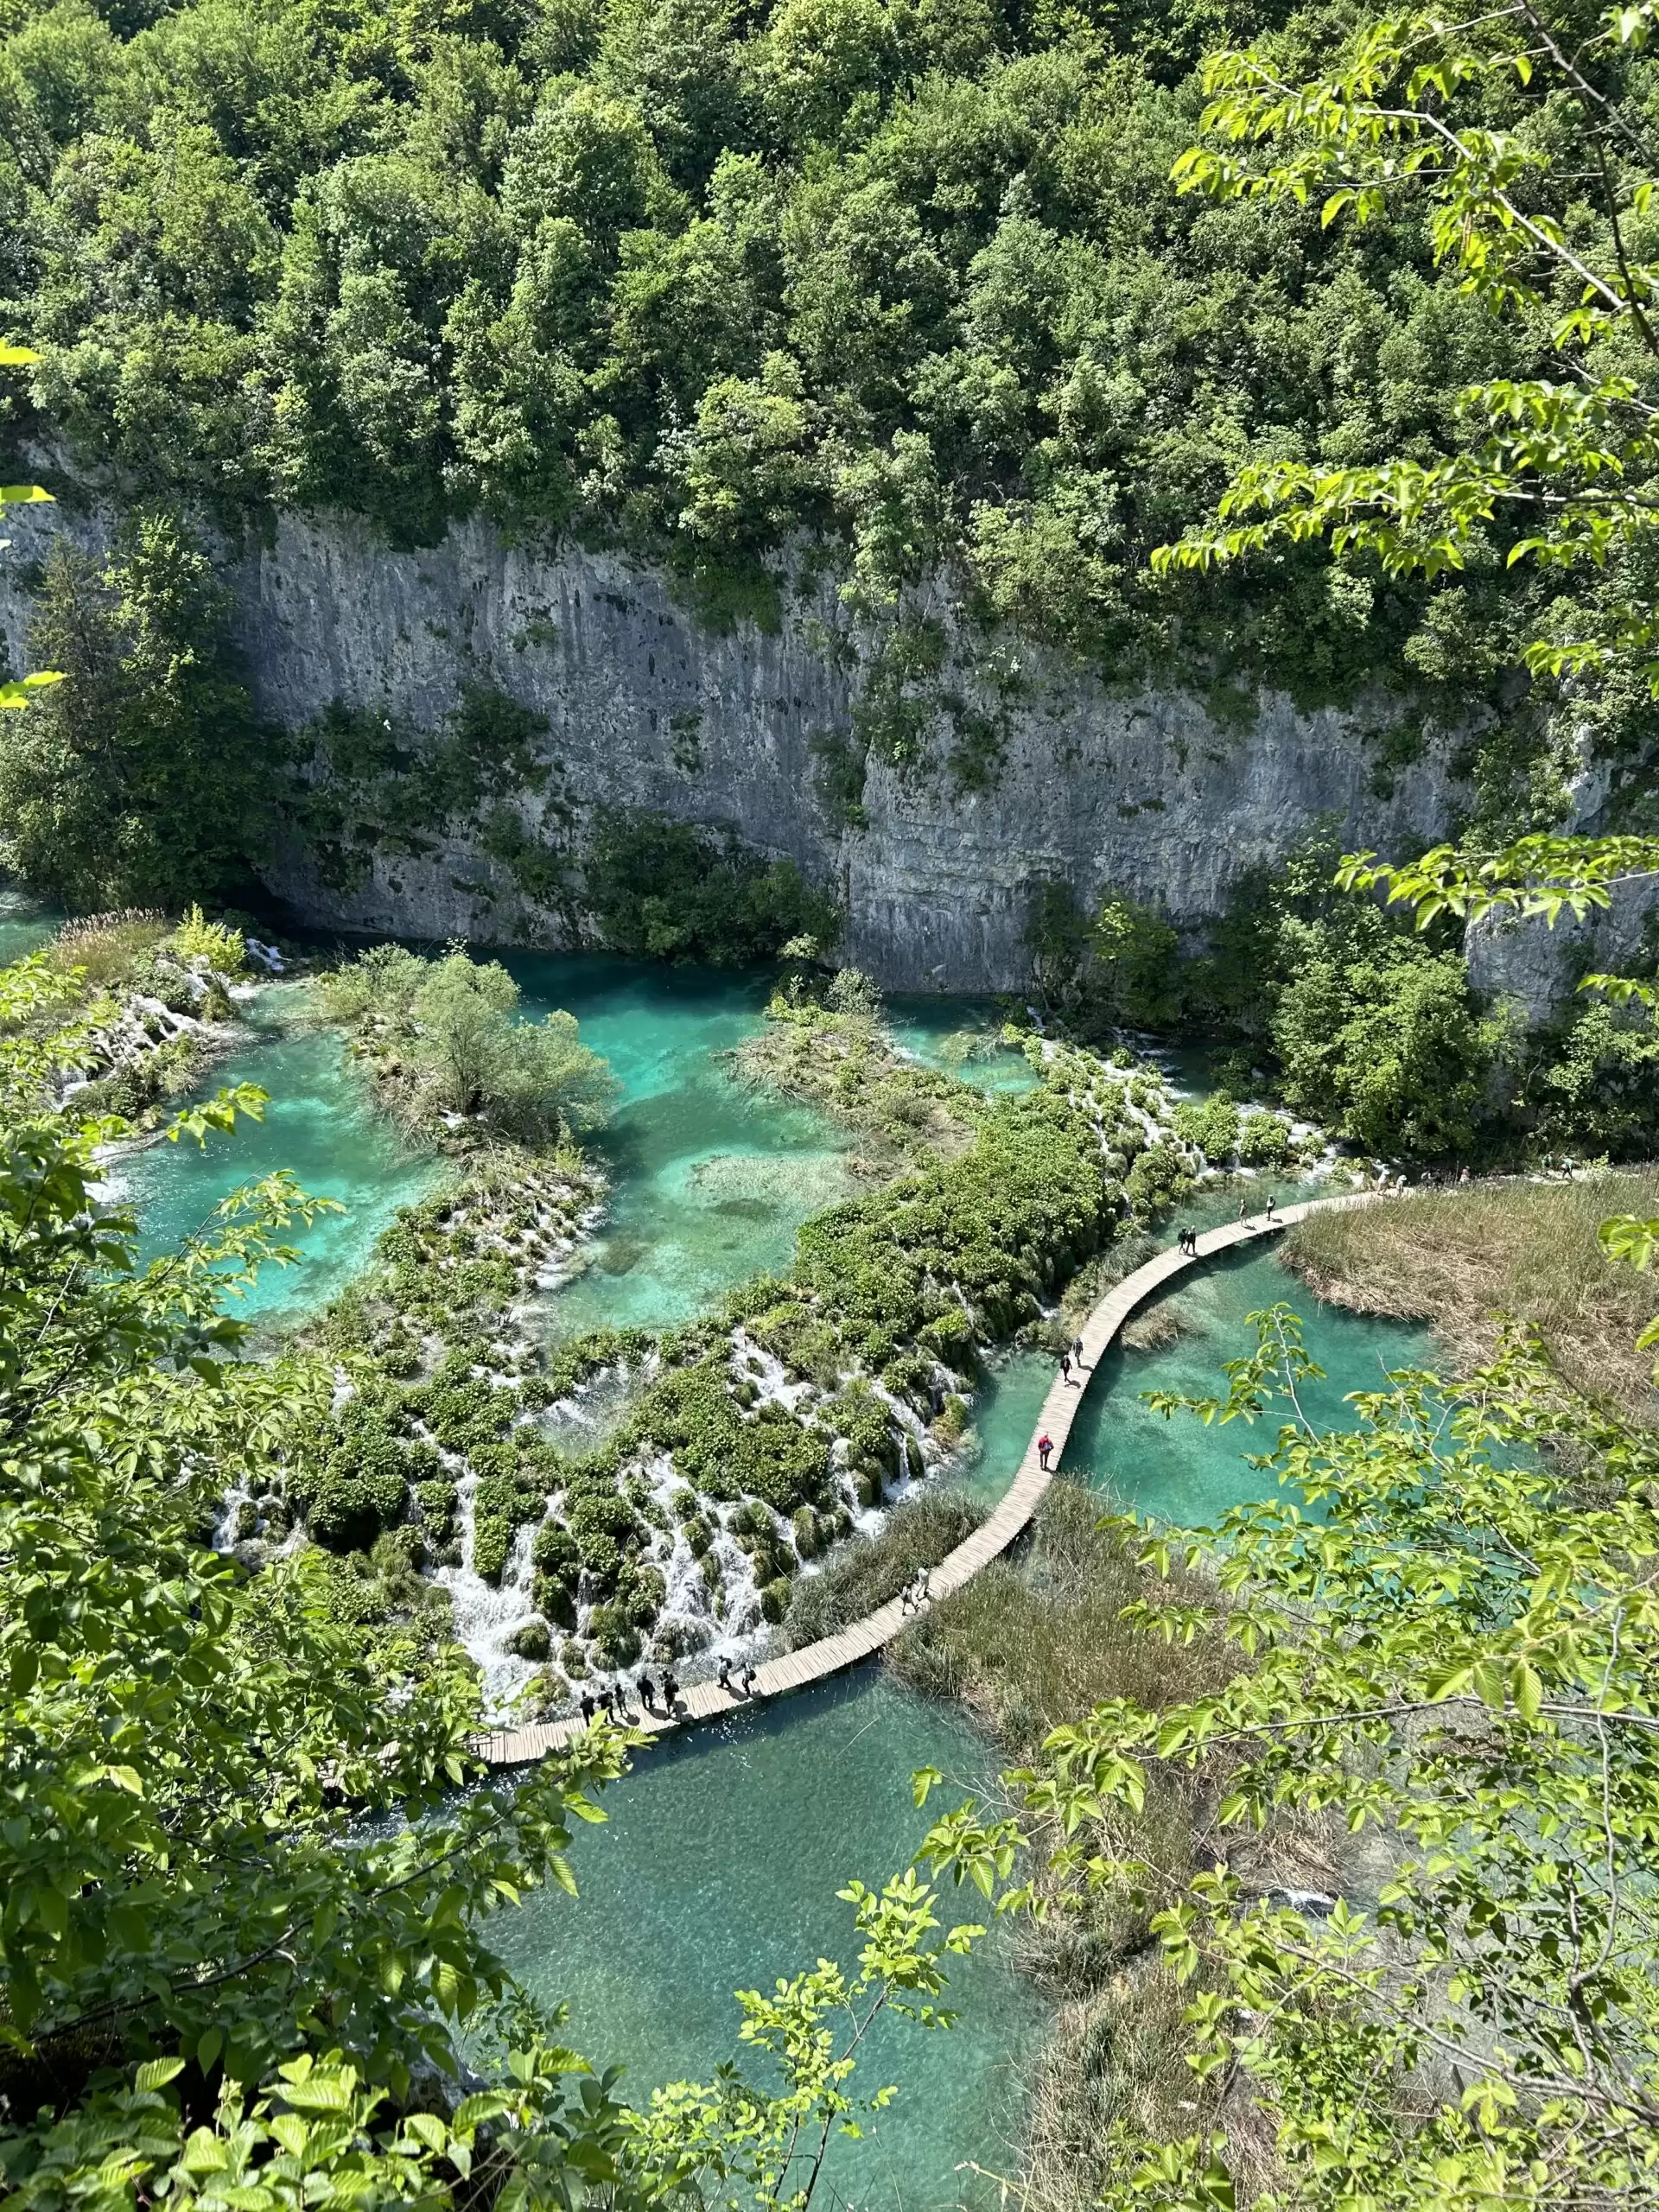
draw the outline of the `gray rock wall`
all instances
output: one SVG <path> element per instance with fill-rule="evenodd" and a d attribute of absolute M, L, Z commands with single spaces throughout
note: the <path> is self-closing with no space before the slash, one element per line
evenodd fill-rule
<path fill-rule="evenodd" d="M 830 582 L 808 604 L 787 605 L 775 635 L 746 621 L 723 636 L 703 627 L 659 575 L 606 555 L 513 546 L 479 520 L 456 525 L 436 550 L 395 552 L 347 519 L 285 518 L 271 542 L 229 555 L 241 638 L 261 710 L 296 727 L 337 699 L 423 728 L 438 726 L 469 679 L 493 684 L 545 716 L 552 790 L 573 808 L 635 804 L 698 823 L 729 823 L 750 843 L 834 890 L 849 915 L 842 953 L 890 988 L 967 991 L 1019 988 L 1030 975 L 1024 932 L 1035 885 L 1059 876 L 1087 903 L 1109 886 L 1165 906 L 1185 924 L 1215 913 L 1243 870 L 1282 855 L 1324 818 L 1347 841 L 1386 849 L 1418 848 L 1445 832 L 1457 797 L 1443 753 L 1383 779 L 1356 715 L 1298 712 L 1284 696 L 1265 696 L 1249 729 L 1223 728 L 1194 695 L 1109 688 L 1054 658 L 1026 652 L 1017 699 L 1003 702 L 1004 759 L 990 789 L 959 792 L 942 764 L 900 773 L 870 760 L 862 798 L 866 826 L 847 830 L 823 803 L 814 741 L 849 734 L 855 683 L 829 633 L 846 627 Z M 271 856 L 271 886 L 315 923 L 511 943 L 557 938 L 557 918 L 531 910 L 457 824 L 430 858 L 377 858 L 371 879 L 348 895 L 326 889 L 298 852 Z M 0 620 L 21 667 L 28 610 L 14 572 L 0 578 Z M 12 563 L 26 559 L 67 518 L 48 508 L 19 515 Z M 102 536 L 95 518 L 69 524 L 83 539 Z"/>

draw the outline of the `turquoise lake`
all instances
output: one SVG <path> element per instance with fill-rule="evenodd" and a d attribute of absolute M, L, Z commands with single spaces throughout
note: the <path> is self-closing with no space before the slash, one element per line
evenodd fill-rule
<path fill-rule="evenodd" d="M 537 1995 L 569 2005 L 569 2038 L 601 2063 L 624 2063 L 628 2094 L 710 2068 L 739 2051 L 734 1992 L 853 1951 L 850 1916 L 835 1894 L 854 1875 L 874 1885 L 907 1863 L 925 1827 L 909 1796 L 912 1770 L 934 1764 L 969 1786 L 993 1764 L 990 1749 L 957 1712 L 920 1704 L 868 1669 L 813 1693 L 653 1748 L 607 1800 L 607 1823 L 578 1835 L 572 1857 L 582 1895 L 541 1894 L 496 1923 L 493 1937 Z M 815 1111 L 755 1094 L 737 1077 L 728 1056 L 761 1022 L 768 979 L 588 959 L 507 956 L 531 1014 L 563 1005 L 620 1081 L 618 1112 L 590 1147 L 613 1182 L 607 1218 L 585 1270 L 547 1300 L 555 1335 L 603 1324 L 659 1327 L 688 1318 L 756 1270 L 787 1267 L 801 1221 L 852 1190 L 847 1136 Z M 118 1163 L 117 1182 L 138 1205 L 147 1249 L 158 1250 L 199 1227 L 226 1192 L 282 1166 L 344 1209 L 300 1235 L 301 1264 L 266 1273 L 247 1304 L 256 1319 L 284 1325 L 327 1301 L 361 1264 L 397 1207 L 431 1188 L 442 1166 L 408 1154 L 371 1105 L 331 1034 L 289 1026 L 296 986 L 263 993 L 248 1042 L 211 1080 L 257 1083 L 271 1095 L 265 1120 L 205 1149 L 159 1146 Z M 1249 1311 L 1286 1299 L 1306 1314 L 1309 1350 L 1330 1371 L 1310 1401 L 1317 1419 L 1345 1420 L 1341 1395 L 1425 1352 L 1421 1334 L 1319 1307 L 1263 1249 L 1189 1274 L 1171 1293 L 1184 1332 L 1157 1352 L 1113 1351 L 1092 1382 L 1064 1465 L 1113 1501 L 1173 1522 L 1200 1522 L 1262 1488 L 1242 1455 L 1272 1442 L 1265 1427 L 1219 1430 L 1150 1414 L 1143 1389 L 1214 1390 L 1220 1361 L 1249 1349 Z M 891 2080 L 900 2094 L 861 2144 L 836 2147 L 830 2185 L 849 2203 L 912 2212 L 993 2196 L 964 2164 L 1017 2171 L 1020 2077 L 1041 2046 L 1045 2003 L 1013 1968 L 1000 1933 L 957 1973 L 962 2024 L 945 2034 L 884 2022 L 860 2074 L 866 2092 Z M 949 1478 L 989 1504 L 1007 1487 L 1052 1376 L 1046 1357 L 1023 1352 L 994 1361 L 976 1408 L 976 1438 Z M 1027 1087 L 1033 1071 L 997 1040 L 994 1007 L 902 1001 L 891 1011 L 905 1048 L 998 1090 Z M 38 940 L 47 925 L 28 912 L 0 908 L 0 958 Z M 1225 1218 L 1236 1197 L 1188 1208 L 1187 1219 Z M 946 1916 L 972 1916 L 953 1897 Z"/>

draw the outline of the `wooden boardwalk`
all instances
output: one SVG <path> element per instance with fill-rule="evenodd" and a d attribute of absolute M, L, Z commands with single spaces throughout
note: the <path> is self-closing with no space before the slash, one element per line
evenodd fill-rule
<path fill-rule="evenodd" d="M 1124 1322 L 1146 1300 L 1196 1262 L 1287 1226 L 1319 1207 L 1366 1204 L 1371 1193 L 1304 1202 L 1276 1211 L 1272 1224 L 1259 1215 L 1199 1235 L 1192 1257 L 1173 1248 L 1160 1252 L 1109 1292 L 1093 1309 L 1080 1331 L 1084 1347 L 1083 1374 L 1068 1381 L 1058 1370 L 1013 1483 L 988 1518 L 930 1573 L 930 1596 L 936 1599 L 955 1592 L 1007 1549 L 1027 1525 L 1055 1474 L 1089 1380 Z M 832 1636 L 769 1661 L 756 1669 L 753 1699 L 745 1700 L 710 1682 L 690 1687 L 682 1693 L 672 1717 L 646 1713 L 635 1725 L 650 1734 L 720 1717 L 748 1703 L 784 1695 L 819 1682 L 873 1656 L 897 1637 L 910 1618 L 898 1598 Z M 491 1733 L 477 1741 L 480 1754 L 493 1765 L 530 1763 L 565 1747 L 586 1724 L 577 1718 Z M 1041 1465 L 1037 1442 L 1046 1433 L 1053 1443 L 1048 1468 Z"/>

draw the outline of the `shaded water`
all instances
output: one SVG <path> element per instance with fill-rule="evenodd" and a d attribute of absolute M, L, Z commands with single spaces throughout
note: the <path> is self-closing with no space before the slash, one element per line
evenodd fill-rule
<path fill-rule="evenodd" d="M 1251 1426 L 1241 1421 L 1206 1427 L 1194 1416 L 1179 1413 L 1166 1419 L 1144 1404 L 1141 1393 L 1161 1389 L 1198 1397 L 1225 1394 L 1222 1362 L 1249 1354 L 1257 1341 L 1248 1314 L 1283 1302 L 1302 1317 L 1306 1348 L 1326 1376 L 1299 1391 L 1305 1414 L 1318 1428 L 1348 1428 L 1354 1425 L 1345 1393 L 1380 1388 L 1388 1368 L 1433 1363 L 1433 1342 L 1427 1331 L 1325 1305 L 1279 1262 L 1274 1246 L 1256 1244 L 1192 1270 L 1140 1312 L 1142 1318 L 1166 1311 L 1182 1329 L 1174 1341 L 1156 1351 L 1138 1351 L 1117 1343 L 1105 1356 L 1090 1382 L 1062 1458 L 1065 1470 L 1141 1514 L 1181 1526 L 1205 1525 L 1228 1507 L 1272 1493 L 1274 1478 L 1248 1466 L 1244 1455 L 1272 1449 L 1282 1419 L 1277 1407 Z"/>
<path fill-rule="evenodd" d="M 16 890 L 0 884 L 0 967 L 16 962 L 49 938 L 63 917 Z"/>
<path fill-rule="evenodd" d="M 570 1854 L 582 1896 L 539 1891 L 493 1931 L 512 1969 L 540 1999 L 569 2002 L 569 2041 L 596 2061 L 628 2058 L 623 2094 L 642 2102 L 652 2088 L 678 2078 L 706 2080 L 721 2060 L 740 2057 L 760 2075 L 760 2063 L 740 2046 L 734 1989 L 760 1987 L 810 1967 L 821 1955 L 855 1963 L 851 1910 L 835 1895 L 853 1877 L 874 1887 L 906 1866 L 928 1823 L 911 1801 L 910 1772 L 928 1764 L 969 1784 L 995 1764 L 986 1744 L 954 1713 L 919 1703 L 868 1671 L 654 1747 L 604 1801 L 611 1820 L 580 1834 Z M 835 2200 L 918 2212 L 986 2193 L 957 2168 L 969 2159 L 1009 2173 L 1020 2121 L 1016 2068 L 1040 2043 L 1045 2011 L 1032 1986 L 1014 1974 L 1001 1930 L 975 1957 L 953 1963 L 949 2005 L 961 2007 L 961 2024 L 950 2031 L 929 2031 L 897 2019 L 880 2024 L 855 2075 L 854 2094 L 897 2083 L 893 2107 L 868 2120 L 864 2142 L 836 2144 L 829 2176 Z M 976 1916 L 966 1895 L 950 1891 L 942 1901 L 944 1923 Z"/>

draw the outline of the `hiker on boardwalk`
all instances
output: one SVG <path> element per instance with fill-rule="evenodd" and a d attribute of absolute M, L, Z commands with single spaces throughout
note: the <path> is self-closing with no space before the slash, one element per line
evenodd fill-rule
<path fill-rule="evenodd" d="M 642 1705 L 646 1711 L 653 1709 L 655 1703 L 655 1688 L 652 1679 L 648 1673 L 642 1673 L 638 1686 Z"/>
<path fill-rule="evenodd" d="M 1050 1456 L 1053 1449 L 1052 1440 L 1046 1432 L 1039 1438 L 1038 1447 L 1040 1465 L 1045 1471 L 1048 1469 Z"/>
<path fill-rule="evenodd" d="M 1270 1194 L 1267 1199 L 1265 1215 L 1266 1223 L 1270 1226 L 1275 1225 L 1275 1218 L 1276 1198 Z"/>
<path fill-rule="evenodd" d="M 591 1726 L 595 1710 L 595 1700 L 590 1694 L 583 1693 L 580 1700 L 584 1726 Z"/>
<path fill-rule="evenodd" d="M 1080 1370 L 1084 1368 L 1085 1364 L 1083 1356 L 1084 1349 L 1084 1342 L 1082 1335 L 1078 1334 L 1074 1338 L 1071 1349 L 1072 1357 Z"/>
<path fill-rule="evenodd" d="M 754 1695 L 755 1671 L 752 1664 L 745 1664 L 739 1678 L 739 1687 L 744 1698 L 751 1698 Z"/>
<path fill-rule="evenodd" d="M 677 1679 L 671 1669 L 664 1668 L 663 1678 L 663 1710 L 671 1716 L 675 1710 L 679 1697 L 679 1686 Z"/>
<path fill-rule="evenodd" d="M 901 1614 L 907 1615 L 918 1608 L 917 1588 L 920 1575 L 912 1574 L 905 1583 L 900 1593 Z"/>
<path fill-rule="evenodd" d="M 717 1684 L 720 1688 L 730 1694 L 737 1694 L 731 1676 L 731 1662 L 729 1656 L 723 1656 L 719 1659 L 717 1673 Z"/>
<path fill-rule="evenodd" d="M 1069 1383 L 1072 1382 L 1071 1365 L 1069 1351 L 1062 1353 L 1060 1360 L 1061 1373 L 1063 1380 Z"/>

